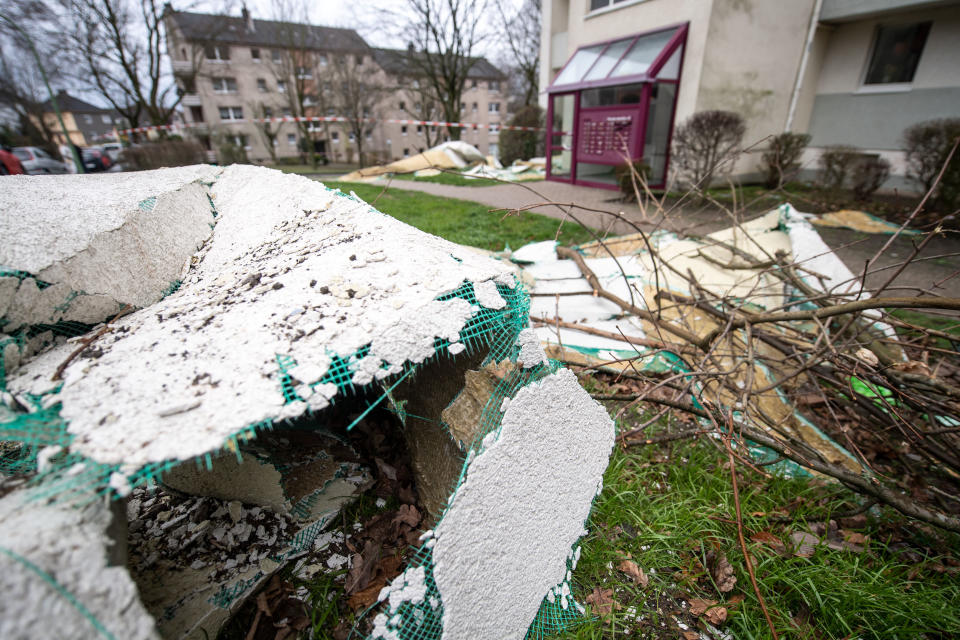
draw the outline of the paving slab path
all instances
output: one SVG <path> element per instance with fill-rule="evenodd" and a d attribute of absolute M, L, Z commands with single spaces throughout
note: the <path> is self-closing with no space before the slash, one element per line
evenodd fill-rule
<path fill-rule="evenodd" d="M 472 201 L 487 205 L 492 209 L 521 209 L 560 219 L 570 220 L 571 215 L 584 224 L 600 231 L 602 235 L 616 235 L 636 232 L 634 225 L 645 231 L 661 228 L 700 235 L 712 232 L 731 225 L 732 221 L 727 214 L 712 207 L 700 207 L 692 204 L 672 209 L 666 217 L 643 211 L 636 203 L 622 202 L 615 191 L 549 181 L 543 181 L 476 187 L 469 187 L 403 180 L 390 182 L 389 188 L 424 192 L 440 196 Z M 886 295 L 910 296 L 926 292 L 948 297 L 960 297 L 960 232 L 948 232 L 933 239 L 915 261 L 904 270 L 886 291 Z M 863 274 L 865 263 L 884 245 L 889 236 L 881 234 L 870 234 L 847 229 L 818 227 L 818 231 L 826 242 L 855 274 Z M 919 236 L 900 236 L 876 263 L 866 282 L 867 288 L 880 286 L 897 270 L 897 265 L 910 256 Z M 629 222 L 619 220 L 612 214 L 619 214 Z M 746 215 L 751 218 L 761 212 Z"/>

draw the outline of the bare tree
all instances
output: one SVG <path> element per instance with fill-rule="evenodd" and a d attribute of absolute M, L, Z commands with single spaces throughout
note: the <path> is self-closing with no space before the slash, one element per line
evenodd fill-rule
<path fill-rule="evenodd" d="M 55 151 L 56 145 L 55 133 L 43 115 L 51 110 L 47 102 L 49 96 L 45 88 L 41 72 L 32 56 L 23 54 L 31 49 L 25 38 L 30 36 L 41 60 L 62 59 L 63 41 L 62 31 L 58 27 L 56 14 L 44 3 L 32 0 L 3 9 L 3 18 L 0 22 L 0 106 L 6 106 L 18 115 L 23 130 L 33 129 L 40 134 L 48 150 Z M 70 66 L 65 64 L 45 65 L 49 81 L 55 85 L 63 85 L 66 81 L 64 70 Z"/>
<path fill-rule="evenodd" d="M 508 67 L 512 70 L 510 81 L 511 94 L 515 97 L 520 106 L 536 104 L 539 90 L 538 80 L 539 72 L 541 0 L 524 0 L 521 6 L 514 11 L 511 4 L 503 0 L 498 0 L 497 5 L 503 37 L 509 51 Z"/>
<path fill-rule="evenodd" d="M 443 106 L 427 84 L 417 79 L 412 79 L 410 87 L 406 87 L 407 95 L 411 98 L 410 102 L 405 103 L 405 112 L 415 120 L 425 122 L 442 120 L 444 115 Z M 424 137 L 426 148 L 430 148 L 440 143 L 443 137 L 443 127 L 423 124 L 422 133 Z"/>
<path fill-rule="evenodd" d="M 458 0 L 407 0 L 407 8 L 405 13 L 403 33 L 413 49 L 407 53 L 407 65 L 426 86 L 441 107 L 444 119 L 448 122 L 459 122 L 461 99 L 469 72 L 478 59 L 473 55 L 486 36 L 483 25 L 487 10 L 486 1 Z M 449 127 L 450 138 L 460 140 L 460 127 Z"/>
<path fill-rule="evenodd" d="M 280 121 L 270 121 L 275 116 L 272 107 L 266 105 L 262 102 L 248 104 L 253 117 L 252 121 L 254 126 L 265 145 L 270 156 L 272 163 L 276 164 L 277 158 L 277 140 L 284 122 Z"/>
<path fill-rule="evenodd" d="M 318 62 L 328 61 L 327 54 L 318 52 L 314 47 L 309 20 L 309 4 L 304 0 L 273 0 L 274 19 L 280 22 L 278 47 L 270 53 L 270 66 L 274 76 L 285 97 L 290 114 L 298 118 L 297 125 L 302 150 L 306 151 L 313 167 L 318 163 L 314 152 L 317 130 L 316 123 L 303 119 L 326 114 L 332 106 L 328 104 L 329 93 L 322 90 L 322 80 L 317 72 Z M 329 123 L 324 121 L 321 128 L 326 139 L 330 139 Z"/>
<path fill-rule="evenodd" d="M 356 146 L 360 165 L 365 167 L 364 142 L 366 135 L 372 131 L 376 108 L 389 91 L 381 74 L 374 72 L 374 59 L 357 54 L 336 56 L 329 75 L 332 86 L 333 102 L 338 113 L 347 119 L 346 127 Z"/>

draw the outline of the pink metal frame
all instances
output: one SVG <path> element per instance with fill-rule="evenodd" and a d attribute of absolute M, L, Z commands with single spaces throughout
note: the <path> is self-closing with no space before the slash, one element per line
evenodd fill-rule
<path fill-rule="evenodd" d="M 689 23 L 680 23 L 632 35 L 633 40 L 618 60 L 611 68 L 611 74 L 635 44 L 638 38 L 655 33 L 675 29 L 675 33 L 651 64 L 646 73 L 613 78 L 606 77 L 602 79 L 586 82 L 569 83 L 564 85 L 553 85 L 547 88 L 548 97 L 546 155 L 547 180 L 564 182 L 615 190 L 615 185 L 576 179 L 576 170 L 578 162 L 577 151 L 581 106 L 580 102 L 581 92 L 586 89 L 640 83 L 644 84 L 641 100 L 637 106 L 639 110 L 640 124 L 635 133 L 636 148 L 642 151 L 646 132 L 652 87 L 653 82 L 680 84 L 686 47 L 681 52 L 680 69 L 676 80 L 657 80 L 656 76 L 677 48 L 685 44 Z M 553 131 L 554 97 L 571 94 L 574 98 L 574 122 L 572 134 L 570 176 L 552 176 L 553 136 L 562 133 Z M 664 187 L 670 159 L 670 147 L 676 113 L 678 90 L 674 97 L 667 143 L 664 178 L 660 184 L 649 185 L 654 188 Z M 581 77 L 586 77 L 612 43 L 622 41 L 632 36 L 611 39 L 586 46 L 591 47 L 601 44 L 606 45 L 597 58 Z M 613 107 L 623 109 L 624 104 L 586 108 L 593 112 Z M 574 53 L 557 75 L 559 75 L 577 52 Z"/>

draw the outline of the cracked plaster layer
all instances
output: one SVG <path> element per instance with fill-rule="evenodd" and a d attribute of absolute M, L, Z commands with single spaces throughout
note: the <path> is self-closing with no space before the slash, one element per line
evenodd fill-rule
<path fill-rule="evenodd" d="M 49 575 L 95 617 L 113 637 L 134 640 L 159 640 L 153 620 L 141 604 L 137 588 L 123 565 L 110 566 L 107 561 L 110 543 L 106 532 L 111 520 L 111 512 L 102 501 L 93 502 L 81 509 L 32 500 L 21 490 L 0 499 L 0 537 L 2 548 L 11 550 Z M 40 637 L 54 637 L 72 640 L 98 639 L 105 637 L 69 600 L 35 572 L 6 553 L 0 553 L 0 587 L 4 596 L 0 601 L 0 637 L 9 640 L 25 640 Z"/>
<path fill-rule="evenodd" d="M 499 434 L 467 467 L 467 476 L 436 529 L 433 551 L 434 576 L 443 604 L 443 640 L 482 638 L 523 639 L 548 591 L 565 580 L 566 561 L 580 536 L 605 470 L 614 441 L 614 425 L 604 409 L 580 387 L 573 372 L 562 370 L 523 388 L 508 402 Z"/>
<path fill-rule="evenodd" d="M 124 463 L 128 469 L 168 459 L 187 459 L 222 447 L 229 437 L 249 425 L 268 419 L 289 418 L 326 407 L 338 388 L 321 384 L 310 396 L 309 380 L 295 380 L 306 401 L 284 404 L 276 355 L 291 355 L 311 379 L 327 371 L 331 354 L 347 357 L 369 344 L 369 354 L 352 365 L 352 383 L 362 385 L 401 371 L 405 362 L 420 362 L 434 354 L 435 337 L 458 341 L 460 330 L 479 309 L 460 299 L 437 301 L 437 297 L 455 290 L 464 282 L 505 281 L 509 267 L 411 227 L 309 179 L 253 166 L 232 166 L 222 170 L 208 190 L 219 214 L 213 233 L 177 292 L 114 323 L 114 329 L 97 340 L 98 358 L 77 358 L 66 370 L 59 397 L 74 440 L 70 449 L 103 463 Z M 13 392 L 50 390 L 50 375 L 75 347 L 67 343 L 24 364 L 8 385 Z M 170 181 L 189 182 L 194 174 L 177 169 Z M 103 182 L 106 191 L 117 174 L 90 176 Z M 94 210 L 85 203 L 78 213 Z"/>
<path fill-rule="evenodd" d="M 12 293 L 8 282 L 0 282 L 0 316 L 5 319 L 7 332 L 26 324 L 53 323 L 62 320 L 96 323 L 104 320 L 125 304 L 140 308 L 156 302 L 184 272 L 192 255 L 210 235 L 214 218 L 203 182 L 212 180 L 221 170 L 213 167 L 197 166 L 176 169 L 112 175 L 109 181 L 98 175 L 14 176 L 0 192 L 0 212 L 17 214 L 0 216 L 0 269 L 24 271 L 53 286 L 40 289 L 33 278 L 26 278 Z"/>

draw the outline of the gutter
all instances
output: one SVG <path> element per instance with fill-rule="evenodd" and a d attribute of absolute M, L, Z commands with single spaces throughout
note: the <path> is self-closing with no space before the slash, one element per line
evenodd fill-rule
<path fill-rule="evenodd" d="M 790 104 L 784 128 L 784 132 L 790 132 L 792 127 L 800 92 L 812 45 L 819 19 L 823 0 L 815 0 L 813 9 L 809 21 L 805 46 L 801 59 L 799 68 L 796 76 L 791 98 Z"/>

